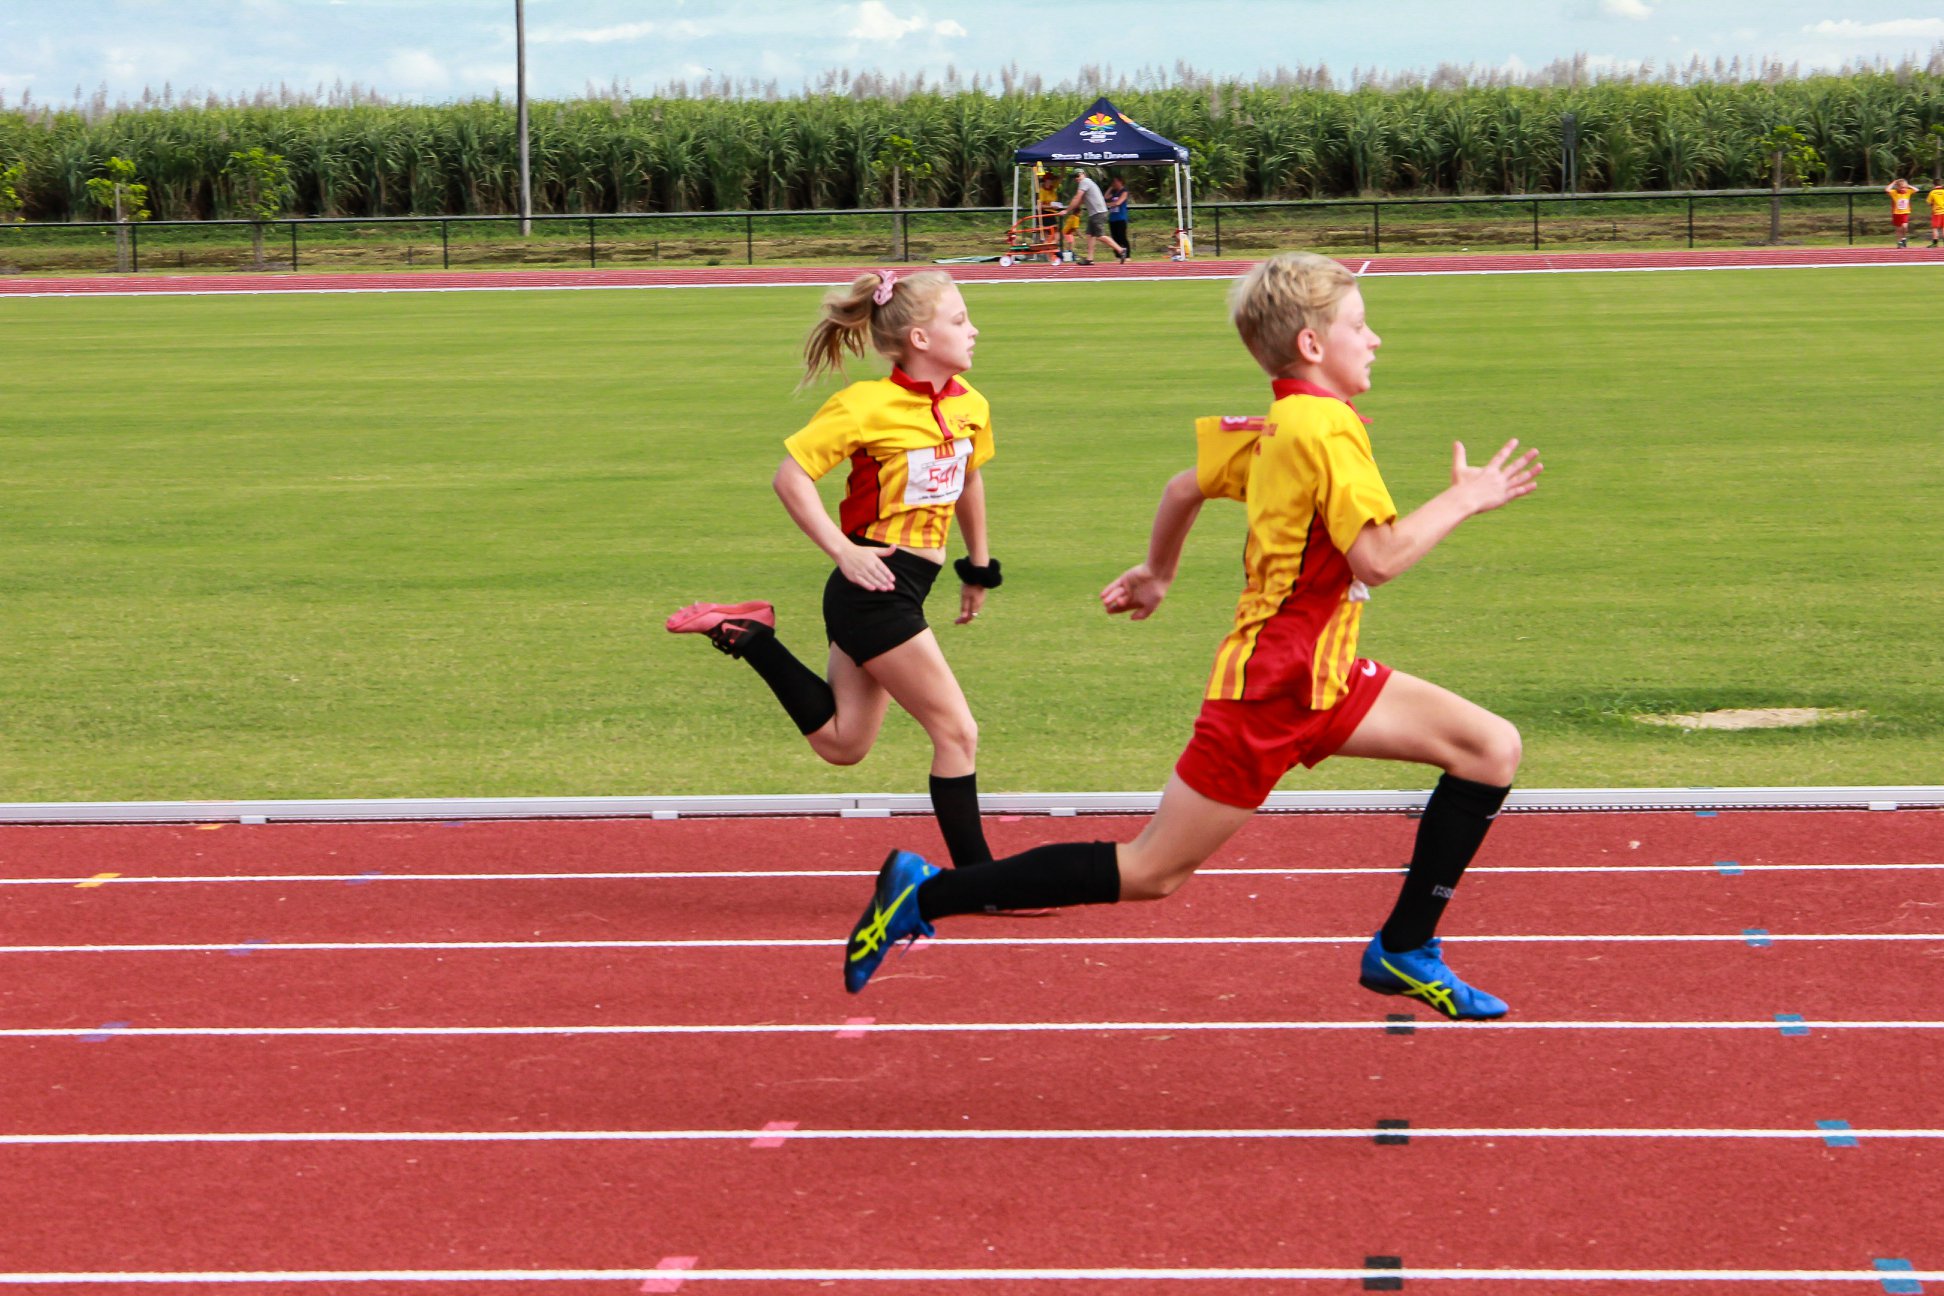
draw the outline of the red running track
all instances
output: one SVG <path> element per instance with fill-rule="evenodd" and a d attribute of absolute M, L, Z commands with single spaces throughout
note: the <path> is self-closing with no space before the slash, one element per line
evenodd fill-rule
<path fill-rule="evenodd" d="M 1513 1001 L 1507 1024 L 1451 1026 L 1354 986 L 1356 946 L 1386 908 L 1414 825 L 1405 816 L 1261 816 L 1173 901 L 1028 919 L 956 919 L 854 998 L 838 990 L 839 944 L 885 848 L 937 846 L 927 820 L 769 820 L 0 829 L 0 1291 L 636 1292 L 661 1263 L 692 1263 L 681 1291 L 1350 1292 L 1389 1272 L 1435 1292 L 1882 1291 L 1875 1262 L 1902 1259 L 1930 1278 L 1944 1263 L 1933 1214 L 1944 1171 L 1935 1096 L 1944 1031 L 1936 1005 L 1944 947 L 1944 813 L 1508 815 L 1445 926 L 1459 969 Z M 1126 837 L 1137 820 L 1032 818 L 992 823 L 999 850 L 1073 836 Z M 77 1281 L 119 1272 L 179 1281 Z"/>
<path fill-rule="evenodd" d="M 848 267 L 783 266 L 501 271 L 266 273 L 227 275 L 114 274 L 0 279 L 0 295 L 200 294 L 353 291 L 441 291 L 822 285 L 839 284 L 881 267 L 861 265 Z M 1843 246 L 1839 247 L 1732 248 L 1614 252 L 1399 254 L 1339 258 L 1361 274 L 1457 274 L 1916 265 L 1944 265 L 1944 257 L 1927 249 Z M 1117 281 L 1180 278 L 1230 278 L 1245 272 L 1254 261 L 1213 259 L 1186 262 L 1139 260 L 1123 265 L 959 265 L 948 267 L 957 280 L 967 283 Z"/>

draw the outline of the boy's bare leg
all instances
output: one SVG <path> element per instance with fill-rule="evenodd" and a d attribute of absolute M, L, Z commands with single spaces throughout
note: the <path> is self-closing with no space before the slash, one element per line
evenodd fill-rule
<path fill-rule="evenodd" d="M 1516 726 L 1447 689 L 1400 671 L 1393 671 L 1378 699 L 1338 754 L 1430 764 L 1458 777 L 1485 784 L 1508 786 L 1513 780 L 1522 756 L 1522 744 Z"/>
<path fill-rule="evenodd" d="M 1421 998 L 1453 1017 L 1496 1017 L 1507 1011 L 1504 1002 L 1465 985 L 1445 966 L 1433 938 L 1445 908 L 1503 804 L 1522 755 L 1519 733 L 1509 722 L 1443 688 L 1400 672 L 1394 672 L 1367 716 L 1340 754 L 1425 763 L 1444 771 L 1422 813 L 1410 864 L 1392 911 L 1365 952 L 1361 982 L 1371 989 Z"/>
<path fill-rule="evenodd" d="M 1178 775 L 1172 775 L 1162 794 L 1161 806 L 1133 842 L 1121 844 L 1117 849 L 1121 900 L 1154 900 L 1168 897 L 1253 816 L 1253 811 L 1209 799 L 1184 783 Z"/>

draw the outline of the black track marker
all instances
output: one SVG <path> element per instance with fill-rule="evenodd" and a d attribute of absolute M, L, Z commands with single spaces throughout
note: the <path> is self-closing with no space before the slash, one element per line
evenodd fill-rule
<path fill-rule="evenodd" d="M 1402 1291 L 1405 1282 L 1400 1274 L 1364 1277 L 1362 1285 L 1364 1291 Z M 1364 1267 L 1369 1270 L 1400 1270 L 1404 1267 L 1400 1256 L 1365 1256 Z"/>
<path fill-rule="evenodd" d="M 1409 1143 L 1409 1135 L 1403 1132 L 1410 1128 L 1409 1120 L 1393 1119 L 1384 1119 L 1377 1122 L 1377 1128 L 1380 1132 L 1375 1137 L 1374 1142 L 1378 1145 L 1404 1145 Z"/>

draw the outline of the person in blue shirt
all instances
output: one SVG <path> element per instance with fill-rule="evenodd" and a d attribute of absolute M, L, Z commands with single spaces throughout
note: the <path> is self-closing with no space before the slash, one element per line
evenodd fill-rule
<path fill-rule="evenodd" d="M 1128 207 L 1130 195 L 1122 180 L 1117 176 L 1112 178 L 1104 194 L 1108 207 L 1108 225 L 1110 238 L 1125 250 L 1122 260 L 1131 259 L 1132 247 L 1128 232 Z"/>

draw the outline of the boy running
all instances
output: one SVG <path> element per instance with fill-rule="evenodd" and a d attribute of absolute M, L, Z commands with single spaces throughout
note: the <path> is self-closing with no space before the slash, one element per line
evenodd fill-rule
<path fill-rule="evenodd" d="M 974 868 L 943 872 L 910 852 L 892 851 L 845 949 L 846 988 L 861 991 L 893 942 L 933 933 L 933 921 L 963 913 L 1163 899 L 1179 887 L 1247 821 L 1287 770 L 1338 754 L 1425 763 L 1444 771 L 1423 813 L 1409 870 L 1391 915 L 1364 949 L 1359 981 L 1376 992 L 1417 997 L 1453 1019 L 1495 1018 L 1508 1011 L 1504 1002 L 1459 980 L 1444 963 L 1435 930 L 1446 904 L 1504 801 L 1522 755 L 1519 734 L 1509 722 L 1444 689 L 1355 654 L 1360 617 L 1370 591 L 1408 570 L 1463 521 L 1532 492 L 1542 465 L 1510 441 L 1482 467 L 1469 467 L 1462 444 L 1454 444 L 1450 487 L 1401 519 L 1373 460 L 1368 435 L 1350 400 L 1368 389 L 1379 338 L 1369 327 L 1354 276 L 1326 257 L 1291 252 L 1259 264 L 1231 291 L 1231 315 L 1247 347 L 1271 378 L 1275 400 L 1259 430 L 1212 418 L 1199 423 L 1197 465 L 1169 481 L 1154 523 L 1147 558 L 1102 591 L 1106 610 L 1146 620 L 1167 594 L 1186 537 L 1206 498 L 1236 498 L 1247 506 L 1246 586 L 1216 658 L 1195 730 L 1153 817 L 1133 843 L 1058 843 Z"/>

